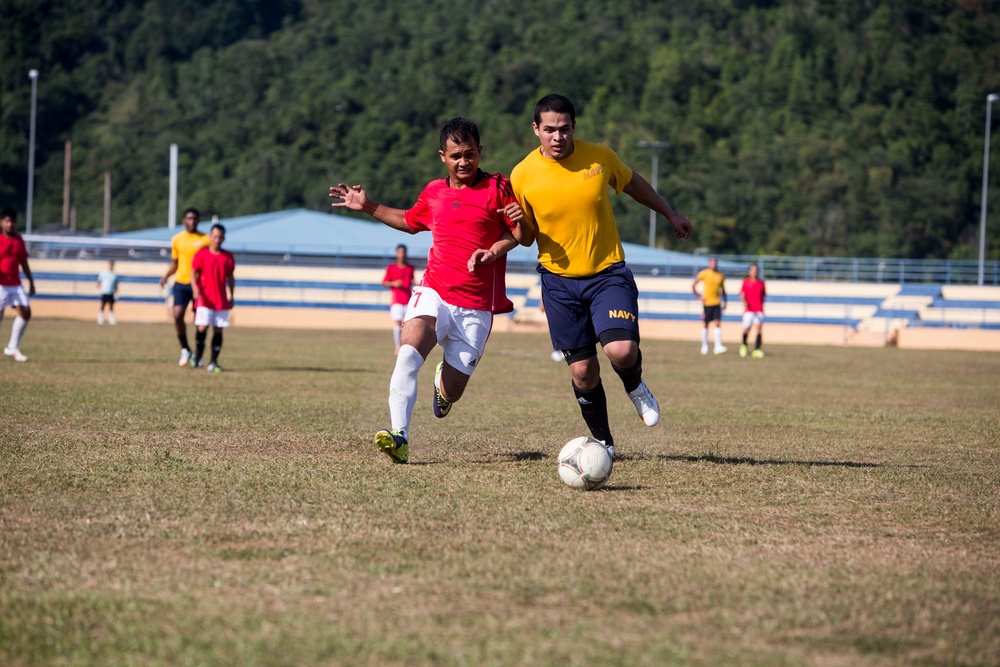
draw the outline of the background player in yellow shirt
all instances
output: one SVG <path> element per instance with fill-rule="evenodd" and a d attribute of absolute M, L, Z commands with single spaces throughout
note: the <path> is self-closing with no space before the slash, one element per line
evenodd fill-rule
<path fill-rule="evenodd" d="M 573 103 L 561 95 L 546 95 L 535 106 L 533 129 L 541 144 L 521 161 L 511 173 L 512 186 L 525 214 L 525 227 L 532 227 L 537 240 L 542 292 L 553 347 L 561 352 L 570 368 L 574 393 L 592 437 L 604 442 L 614 459 L 618 453 L 610 430 L 605 392 L 602 384 L 596 346 L 599 341 L 641 419 L 649 427 L 659 423 L 659 405 L 642 378 L 642 356 L 639 348 L 638 289 L 627 265 L 610 202 L 609 186 L 617 194 L 623 192 L 666 218 L 678 238 L 691 238 L 691 221 L 674 211 L 645 180 L 630 170 L 608 146 L 574 140 L 576 121 Z M 530 246 L 530 235 L 521 243 Z"/>
<path fill-rule="evenodd" d="M 716 355 L 725 353 L 728 349 L 722 345 L 721 334 L 721 328 L 722 312 L 727 304 L 727 297 L 724 284 L 725 276 L 717 270 L 717 261 L 716 257 L 710 257 L 708 268 L 699 272 L 692 285 L 692 290 L 696 298 L 703 302 L 703 313 L 704 327 L 702 331 L 701 355 L 708 355 L 708 330 L 711 324 L 715 322 L 714 337 L 714 347 L 713 351 Z M 699 294 L 697 287 L 699 282 L 703 283 L 703 293 Z"/>
<path fill-rule="evenodd" d="M 176 278 L 172 288 L 173 304 L 172 311 L 177 337 L 181 347 L 179 366 L 187 366 L 193 356 L 189 345 L 184 318 L 188 305 L 194 299 L 191 284 L 191 268 L 194 255 L 202 248 L 209 246 L 208 236 L 198 231 L 200 215 L 197 209 L 189 208 L 183 214 L 184 231 L 177 234 L 171 240 L 171 263 L 159 282 L 162 288 L 173 274 Z"/>

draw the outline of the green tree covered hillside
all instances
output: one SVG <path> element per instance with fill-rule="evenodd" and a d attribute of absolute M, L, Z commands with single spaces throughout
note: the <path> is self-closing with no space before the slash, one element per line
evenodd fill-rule
<path fill-rule="evenodd" d="M 442 173 L 436 155 L 437 127 L 444 118 L 464 114 L 479 123 L 483 135 L 485 169 L 506 172 L 537 143 L 530 126 L 533 103 L 546 92 L 563 92 L 578 105 L 578 138 L 609 142 L 632 167 L 649 178 L 651 154 L 637 145 L 645 139 L 671 143 L 661 154 L 659 189 L 696 224 L 696 242 L 678 245 L 661 232 L 660 245 L 687 249 L 702 245 L 716 252 L 914 257 L 975 257 L 979 215 L 986 95 L 1000 90 L 1000 2 L 983 0 L 690 0 L 679 2 L 644 0 L 508 0 L 346 3 L 335 0 L 5 0 L 0 9 L 0 202 L 24 210 L 30 95 L 29 68 L 39 69 L 35 226 L 62 219 L 63 143 L 74 142 L 73 199 L 81 229 L 102 225 L 103 172 L 112 172 L 115 230 L 163 225 L 167 217 L 168 146 L 180 145 L 180 204 L 224 217 L 300 206 L 327 211 L 330 182 L 363 183 L 385 203 L 407 207 L 427 180 Z M 616 202 L 625 239 L 645 243 L 648 215 L 625 196 Z M 991 208 L 990 259 L 1000 258 L 1000 203 Z M 1000 202 L 1000 147 L 993 151 L 994 201 Z"/>

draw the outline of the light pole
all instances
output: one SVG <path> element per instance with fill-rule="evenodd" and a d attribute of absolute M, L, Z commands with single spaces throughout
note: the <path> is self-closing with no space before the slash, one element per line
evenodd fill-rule
<path fill-rule="evenodd" d="M 655 192 L 657 190 L 659 149 L 666 149 L 670 147 L 670 143 L 666 141 L 640 141 L 638 145 L 640 148 L 653 150 L 651 165 L 651 184 Z M 656 211 L 650 208 L 649 221 L 649 238 L 648 243 L 649 247 L 654 248 L 656 244 Z"/>
<path fill-rule="evenodd" d="M 987 208 L 989 163 L 991 124 L 991 105 L 1000 99 L 1000 95 L 990 93 L 987 97 L 987 108 L 985 132 L 981 209 L 981 213 L 978 264 L 978 285 L 982 286 L 984 282 L 985 242 L 985 235 Z"/>
<path fill-rule="evenodd" d="M 28 189 L 26 211 L 26 234 L 32 234 L 32 228 L 33 193 L 34 179 L 34 153 L 36 118 L 36 108 L 38 71 L 35 69 L 31 69 L 28 75 L 32 82 L 30 118 L 29 145 Z"/>

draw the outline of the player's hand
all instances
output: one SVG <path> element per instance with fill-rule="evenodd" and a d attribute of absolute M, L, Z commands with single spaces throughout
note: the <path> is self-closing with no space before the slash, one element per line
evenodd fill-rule
<path fill-rule="evenodd" d="M 472 254 L 468 262 L 468 269 L 470 273 L 474 271 L 475 267 L 492 263 L 498 258 L 495 253 L 488 249 L 477 249 Z"/>
<path fill-rule="evenodd" d="M 32 280 L 33 281 L 29 281 L 29 291 L 28 289 L 29 296 L 35 296 L 36 292 L 34 281 Z"/>
<path fill-rule="evenodd" d="M 675 212 L 672 216 L 668 217 L 668 221 L 673 229 L 677 239 L 690 239 L 692 235 L 693 230 L 691 222 L 687 217 Z"/>
<path fill-rule="evenodd" d="M 329 187 L 329 194 L 330 198 L 336 200 L 331 203 L 331 207 L 346 207 L 352 210 L 362 211 L 367 200 L 367 195 L 363 187 L 360 185 L 349 186 L 343 183 Z"/>
<path fill-rule="evenodd" d="M 725 310 L 727 306 L 727 301 L 724 300 L 720 302 L 721 310 Z"/>
<path fill-rule="evenodd" d="M 162 289 L 165 286 L 167 279 L 166 277 L 161 277 L 159 281 L 159 285 Z"/>
<path fill-rule="evenodd" d="M 513 202 L 501 209 L 497 209 L 497 212 L 505 216 L 515 223 L 520 224 L 520 222 L 524 220 L 524 215 L 523 210 L 518 202 Z"/>

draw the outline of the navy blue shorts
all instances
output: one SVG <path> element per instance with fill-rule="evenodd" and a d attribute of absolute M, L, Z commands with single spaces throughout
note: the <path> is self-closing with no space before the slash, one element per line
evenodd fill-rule
<path fill-rule="evenodd" d="M 541 275 L 542 298 L 547 318 L 553 348 L 570 354 L 566 358 L 570 362 L 596 355 L 597 342 L 605 343 L 611 340 L 639 340 L 638 313 L 638 290 L 632 273 L 623 261 L 589 277 L 569 278 L 556 275 L 540 266 L 536 269 Z"/>
<path fill-rule="evenodd" d="M 175 282 L 172 288 L 173 306 L 186 308 L 193 299 L 193 293 L 191 285 L 182 283 Z"/>

